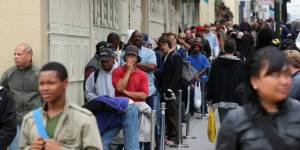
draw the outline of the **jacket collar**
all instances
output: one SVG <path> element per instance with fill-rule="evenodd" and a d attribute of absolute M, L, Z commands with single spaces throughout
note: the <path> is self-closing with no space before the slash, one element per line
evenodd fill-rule
<path fill-rule="evenodd" d="M 59 134 L 62 129 L 63 129 L 66 122 L 64 121 L 69 119 L 72 117 L 67 117 L 72 114 L 70 113 L 68 113 L 70 106 L 71 108 L 71 102 L 70 104 L 69 100 L 65 99 L 65 104 L 61 115 L 54 133 L 54 140 L 56 140 L 57 141 L 59 137 L 58 136 L 58 132 Z M 42 108 L 43 112 L 42 110 L 43 122 L 44 126 L 46 125 L 47 121 L 47 111 L 46 113 L 47 108 L 47 104 L 45 103 Z"/>
<path fill-rule="evenodd" d="M 245 108 L 247 112 L 251 117 L 249 118 L 253 119 L 257 119 L 263 116 L 268 115 L 270 114 L 263 108 L 263 106 L 259 103 L 249 103 L 245 105 Z M 278 112 L 279 117 L 280 115 L 284 115 L 287 111 L 289 106 L 290 101 L 291 100 L 287 99 L 279 103 L 278 104 L 279 107 Z"/>
<path fill-rule="evenodd" d="M 70 104 L 69 100 L 65 99 L 65 102 L 64 107 L 62 113 L 65 114 L 67 113 L 69 106 L 70 108 Z M 43 113 L 44 115 L 44 112 L 46 116 L 47 114 L 47 112 L 46 112 L 48 108 L 47 103 L 44 103 L 42 107 Z"/>
<path fill-rule="evenodd" d="M 18 69 L 22 71 L 26 71 L 31 70 L 33 65 L 32 64 L 31 62 L 29 65 L 23 68 L 21 68 L 17 66 Z"/>

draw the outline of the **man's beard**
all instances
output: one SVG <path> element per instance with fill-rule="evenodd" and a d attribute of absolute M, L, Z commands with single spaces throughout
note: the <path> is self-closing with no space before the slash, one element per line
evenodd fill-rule
<path fill-rule="evenodd" d="M 109 67 L 111 68 L 104 68 L 102 67 L 103 70 L 107 72 L 110 72 L 112 70 L 113 66 Z"/>
<path fill-rule="evenodd" d="M 134 44 L 136 47 L 140 48 L 144 45 L 143 44 L 142 42 L 138 42 Z"/>

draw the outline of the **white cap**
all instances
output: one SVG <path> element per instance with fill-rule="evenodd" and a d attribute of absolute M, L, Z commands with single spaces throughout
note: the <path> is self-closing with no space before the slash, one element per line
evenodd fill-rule
<path fill-rule="evenodd" d="M 135 30 L 130 29 L 130 30 L 127 31 L 126 35 L 126 39 L 125 43 L 129 43 L 128 42 L 132 34 Z"/>

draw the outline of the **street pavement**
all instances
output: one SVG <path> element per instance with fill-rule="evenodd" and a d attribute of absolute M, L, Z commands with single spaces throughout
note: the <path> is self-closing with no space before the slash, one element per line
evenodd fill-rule
<path fill-rule="evenodd" d="M 199 119 L 201 114 L 197 113 L 191 118 L 190 129 L 190 135 L 196 137 L 196 139 L 183 139 L 183 144 L 186 144 L 190 146 L 187 148 L 172 148 L 167 145 L 166 146 L 166 150 L 214 150 L 215 148 L 215 143 L 211 143 L 208 139 L 207 134 L 207 119 Z M 217 111 L 215 112 L 216 120 L 216 125 L 217 131 L 218 133 L 219 125 L 219 120 L 217 115 Z M 184 125 L 182 129 L 183 131 L 183 137 L 185 134 L 185 124 L 186 126 L 185 122 L 183 125 Z"/>

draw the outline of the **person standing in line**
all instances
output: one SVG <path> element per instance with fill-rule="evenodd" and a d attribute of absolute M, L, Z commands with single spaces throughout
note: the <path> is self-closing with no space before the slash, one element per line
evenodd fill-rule
<path fill-rule="evenodd" d="M 124 140 L 124 144 L 126 149 L 135 150 L 139 150 L 138 137 L 138 115 L 139 117 L 138 107 L 130 99 L 129 102 L 125 101 L 118 100 L 122 98 L 115 97 L 115 89 L 112 82 L 112 75 L 113 69 L 117 68 L 118 64 L 115 60 L 116 56 L 112 48 L 102 48 L 99 53 L 100 65 L 99 70 L 97 70 L 88 77 L 86 84 L 85 96 L 87 100 L 91 103 L 89 107 L 97 107 L 94 103 L 100 100 L 106 100 L 112 98 L 114 103 L 116 107 L 117 108 L 113 110 L 118 110 L 121 108 L 116 106 L 121 106 L 125 105 L 126 109 L 124 113 L 120 113 L 107 110 L 103 109 L 94 113 L 96 117 L 100 130 L 103 146 L 104 150 L 109 150 L 109 145 L 120 130 L 123 129 Z M 111 98 L 102 98 L 108 96 Z"/>
<path fill-rule="evenodd" d="M 154 82 L 155 78 L 154 76 L 154 72 L 157 67 L 157 59 L 154 50 L 144 47 L 144 37 L 142 32 L 138 30 L 135 30 L 131 35 L 127 45 L 133 45 L 137 47 L 138 49 L 138 56 L 140 57 L 140 61 L 136 64 L 136 67 L 145 72 L 147 76 L 148 82 L 148 93 L 147 98 L 145 101 L 151 108 L 153 110 L 159 111 L 159 106 L 160 104 L 156 88 Z M 145 144 L 147 145 L 145 149 L 150 149 L 150 145 Z M 121 60 L 121 64 L 124 64 L 124 61 Z M 126 52 L 123 52 L 123 57 L 125 53 Z M 158 134 L 156 131 L 156 135 Z"/>
<path fill-rule="evenodd" d="M 113 50 L 112 48 L 103 48 L 99 50 L 99 63 L 100 61 L 99 69 L 95 70 L 94 72 L 90 74 L 86 81 L 85 86 L 85 98 L 89 101 L 93 100 L 94 98 L 98 96 L 102 96 L 106 95 L 111 97 L 115 97 L 115 90 L 112 84 L 112 70 L 118 67 L 118 65 L 116 61 L 116 55 Z"/>
<path fill-rule="evenodd" d="M 162 36 L 167 36 L 171 39 L 172 45 L 172 49 L 176 50 L 174 51 L 180 54 L 183 60 L 186 60 L 188 56 L 188 51 L 183 47 L 182 47 L 177 43 L 178 41 L 177 35 L 171 32 L 165 32 L 167 33 L 163 33 Z"/>
<path fill-rule="evenodd" d="M 111 46 L 114 50 L 115 55 L 116 53 L 116 63 L 117 61 L 120 66 L 120 63 L 121 57 L 123 46 L 124 43 L 121 42 L 120 37 L 117 33 L 113 32 L 112 32 L 108 34 L 107 38 L 107 42 L 112 44 L 111 45 Z"/>
<path fill-rule="evenodd" d="M 13 101 L 8 94 L 8 93 L 1 85 L 0 87 L 0 149 L 1 149 L 5 150 L 13 140 L 16 134 L 16 115 L 15 106 Z"/>
<path fill-rule="evenodd" d="M 22 121 L 23 117 L 29 112 L 35 108 L 40 107 L 42 103 L 42 100 L 38 91 L 38 69 L 32 62 L 33 51 L 31 47 L 25 43 L 21 43 L 16 46 L 14 53 L 15 66 L 12 67 L 4 72 L 1 79 L 1 84 L 8 92 L 14 102 L 16 106 L 17 124 L 17 133 L 13 141 L 9 147 L 10 150 L 14 150 L 19 149 L 20 133 L 20 128 Z"/>
<path fill-rule="evenodd" d="M 243 85 L 240 89 L 242 97 L 245 102 L 243 106 L 229 112 L 222 122 L 218 135 L 216 145 L 216 150 L 252 150 L 256 149 L 271 150 L 300 150 L 300 134 L 299 130 L 300 122 L 300 115 L 294 115 L 300 113 L 300 103 L 296 100 L 292 99 L 288 97 L 290 88 L 292 83 L 291 74 L 289 67 L 289 63 L 286 57 L 278 48 L 272 47 L 266 47 L 258 51 L 257 51 L 248 63 L 246 68 L 247 72 L 246 79 Z"/>
<path fill-rule="evenodd" d="M 191 50 L 191 54 L 188 57 L 188 61 L 190 61 L 193 68 L 195 68 L 198 72 L 198 73 L 195 78 L 195 82 L 194 84 L 199 81 L 201 86 L 202 91 L 206 91 L 203 89 L 206 89 L 207 78 L 207 72 L 209 68 L 209 61 L 207 57 L 203 54 L 202 55 L 203 48 L 203 44 L 201 40 L 201 39 L 197 40 L 194 40 L 190 52 Z M 190 111 L 191 115 L 193 115 L 195 110 L 194 105 L 194 94 L 195 96 L 194 90 L 191 90 L 191 100 Z M 205 109 L 203 113 L 203 109 L 200 109 L 203 115 L 207 115 L 207 103 L 208 102 L 204 101 L 203 106 L 200 107 Z"/>
<path fill-rule="evenodd" d="M 287 51 L 283 51 L 290 63 L 290 65 L 289 67 L 291 71 L 292 75 L 292 84 L 289 96 L 295 99 L 300 101 L 300 52 L 295 50 L 285 50 Z"/>
<path fill-rule="evenodd" d="M 100 135 L 94 115 L 89 111 L 67 100 L 66 96 L 66 92 L 68 84 L 68 74 L 66 69 L 62 64 L 55 62 L 49 62 L 41 68 L 38 79 L 39 85 L 39 91 L 45 102 L 43 106 L 30 112 L 24 117 L 21 130 L 21 140 L 19 149 L 23 150 L 27 149 L 36 150 L 61 150 L 73 149 L 77 150 L 81 149 L 86 150 L 103 150 Z M 40 132 L 43 131 L 44 135 Z"/>
<path fill-rule="evenodd" d="M 90 75 L 90 74 L 94 72 L 95 70 L 99 69 L 100 64 L 99 59 L 100 50 L 103 48 L 110 48 L 112 47 L 111 43 L 109 43 L 105 41 L 100 41 L 102 42 L 97 43 L 95 49 L 96 47 L 96 51 L 93 57 L 93 58 L 90 59 L 88 63 L 85 67 L 84 78 L 84 87 L 85 85 L 86 80 Z M 84 88 L 85 90 L 85 87 Z"/>
<path fill-rule="evenodd" d="M 174 144 L 179 142 L 177 141 L 178 135 L 178 130 L 180 126 L 178 126 L 178 105 L 176 99 L 177 91 L 182 88 L 181 87 L 181 79 L 183 64 L 183 60 L 180 54 L 175 52 L 175 49 L 172 49 L 172 42 L 169 36 L 161 36 L 158 41 L 158 44 L 160 49 L 163 54 L 162 60 L 163 64 L 161 69 L 157 71 L 158 87 L 161 89 L 159 89 L 162 101 L 166 102 L 166 117 L 167 135 L 167 139 L 165 139 L 166 144 L 170 145 L 174 145 Z"/>
<path fill-rule="evenodd" d="M 228 111 L 239 107 L 242 103 L 241 99 L 236 91 L 236 90 L 245 80 L 246 72 L 245 67 L 243 61 L 236 56 L 234 56 L 236 49 L 236 45 L 234 39 L 228 38 L 225 41 L 224 49 L 225 53 L 224 55 L 220 56 L 213 61 L 211 69 L 209 75 L 207 87 L 207 93 L 206 98 L 209 102 L 211 104 L 216 108 L 218 108 L 219 117 L 221 123 L 228 112 Z"/>
<path fill-rule="evenodd" d="M 156 55 L 154 51 L 143 46 L 144 41 L 143 40 L 144 38 L 143 33 L 137 30 L 135 30 L 131 35 L 128 45 L 133 45 L 138 48 L 138 53 L 137 51 L 138 56 L 140 59 L 135 66 L 139 69 L 143 71 L 147 74 L 148 84 L 148 93 L 147 97 L 146 102 L 152 109 L 156 110 L 158 107 L 157 108 L 158 103 L 155 85 L 154 84 L 154 71 L 156 68 Z M 123 61 L 125 60 L 121 61 L 121 65 L 122 64 L 126 63 Z M 124 52 L 123 55 L 124 57 L 126 52 Z"/>
<path fill-rule="evenodd" d="M 196 35 L 196 39 L 200 38 L 201 39 L 203 44 L 202 53 L 205 54 L 206 57 L 209 58 L 212 56 L 212 49 L 211 49 L 209 41 L 204 37 L 205 33 L 205 28 L 202 26 L 200 25 L 196 27 L 197 30 Z"/>
<path fill-rule="evenodd" d="M 109 43 L 105 41 L 100 41 L 102 42 L 97 43 L 96 47 L 96 51 L 93 57 L 93 59 L 92 57 L 86 66 L 85 65 L 84 74 L 84 78 L 83 85 L 84 93 L 86 93 L 86 88 L 87 90 L 86 86 L 85 88 L 87 80 L 90 75 L 97 70 L 99 70 L 100 63 L 99 56 L 100 58 L 99 54 L 100 56 L 100 50 L 104 48 L 110 48 L 112 47 L 111 43 Z M 85 103 L 89 101 L 87 96 L 85 94 L 84 101 Z"/>
<path fill-rule="evenodd" d="M 137 67 L 137 62 L 138 64 L 141 60 L 140 56 L 138 54 L 138 49 L 136 46 L 132 45 L 128 45 L 125 49 L 124 59 L 125 63 L 125 65 L 119 67 L 114 69 L 112 73 L 112 83 L 115 89 L 115 96 L 121 96 L 128 97 L 134 101 L 137 102 L 146 100 L 148 95 L 148 82 L 147 75 L 142 70 Z"/>
<path fill-rule="evenodd" d="M 213 34 L 209 26 L 208 25 L 204 25 L 205 33 L 204 32 L 204 37 L 209 43 L 212 53 L 212 57 L 215 58 L 219 55 L 220 49 L 218 44 L 218 40 L 216 36 Z"/>
<path fill-rule="evenodd" d="M 194 39 L 194 38 L 193 34 L 196 34 L 194 33 L 192 33 L 190 28 L 188 28 L 184 30 L 185 36 L 186 34 L 185 42 L 188 43 L 189 43 L 189 41 Z"/>

